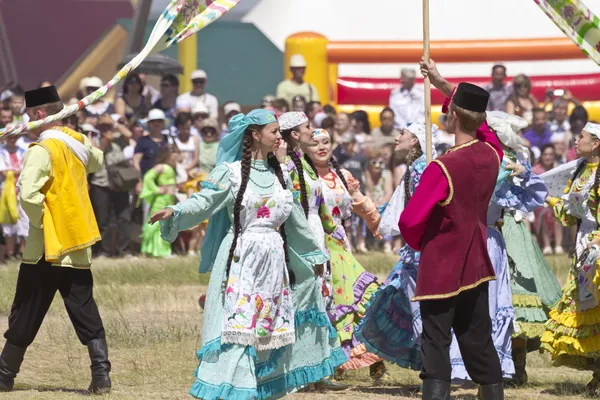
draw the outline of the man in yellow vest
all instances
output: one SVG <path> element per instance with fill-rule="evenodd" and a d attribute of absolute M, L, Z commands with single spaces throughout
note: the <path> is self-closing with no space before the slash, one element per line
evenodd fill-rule
<path fill-rule="evenodd" d="M 7 340 L 0 356 L 0 391 L 11 391 L 26 350 L 33 341 L 58 290 L 61 295 L 80 342 L 87 346 L 91 361 L 92 380 L 88 391 L 98 394 L 109 393 L 111 386 L 109 375 L 111 367 L 109 360 L 104 328 L 98 309 L 93 297 L 93 280 L 91 270 L 91 246 L 101 239 L 87 189 L 87 175 L 100 169 L 103 162 L 103 152 L 93 147 L 87 137 L 55 122 L 36 132 L 38 140 L 30 145 L 26 153 L 20 180 L 20 196 L 23 208 L 30 220 L 30 231 L 19 272 L 16 291 L 9 319 L 9 327 L 4 336 Z M 27 113 L 32 121 L 39 120 L 61 111 L 63 106 L 55 87 L 51 86 L 26 92 L 25 97 Z"/>

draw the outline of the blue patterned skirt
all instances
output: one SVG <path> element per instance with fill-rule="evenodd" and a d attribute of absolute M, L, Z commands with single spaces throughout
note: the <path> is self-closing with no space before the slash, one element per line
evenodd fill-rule
<path fill-rule="evenodd" d="M 356 338 L 366 346 L 367 350 L 401 367 L 416 370 L 421 370 L 421 339 L 422 328 L 419 303 L 410 301 L 415 292 L 420 254 L 407 245 L 399 251 L 400 259 L 383 284 L 378 290 L 367 307 L 367 312 L 356 329 L 355 334 Z"/>

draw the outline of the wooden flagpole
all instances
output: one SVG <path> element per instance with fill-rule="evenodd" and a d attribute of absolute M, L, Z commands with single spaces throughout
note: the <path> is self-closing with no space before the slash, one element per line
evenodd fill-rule
<path fill-rule="evenodd" d="M 429 77 L 424 79 L 424 90 L 425 112 L 426 138 L 426 160 L 428 164 L 432 161 L 432 132 L 431 109 L 431 86 Z M 430 46 L 429 23 L 429 0 L 423 0 L 423 40 L 424 58 L 426 62 L 430 62 Z"/>

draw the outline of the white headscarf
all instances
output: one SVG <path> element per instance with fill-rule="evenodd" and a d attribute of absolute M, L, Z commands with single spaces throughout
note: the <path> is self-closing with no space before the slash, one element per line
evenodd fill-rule
<path fill-rule="evenodd" d="M 421 149 L 424 153 L 426 150 L 426 128 L 424 122 L 410 122 L 405 128 L 418 138 Z M 435 140 L 438 128 L 438 126 L 432 123 L 432 158 L 437 158 L 437 153 L 435 147 Z"/>
<path fill-rule="evenodd" d="M 590 133 L 590 134 L 598 139 L 600 139 L 600 124 L 596 124 L 594 123 L 588 122 L 583 129 L 584 130 Z"/>
<path fill-rule="evenodd" d="M 403 176 L 401 183 L 395 190 L 392 197 L 388 203 L 386 208 L 381 214 L 381 218 L 378 230 L 383 235 L 397 236 L 401 234 L 398 227 L 398 222 L 405 206 L 405 180 Z M 418 138 L 422 151 L 426 150 L 426 130 L 424 122 L 414 122 L 407 125 L 406 129 Z M 436 159 L 437 155 L 435 147 L 435 140 L 438 127 L 432 124 L 432 157 Z M 410 167 L 405 172 L 406 175 L 411 173 Z"/>
<path fill-rule="evenodd" d="M 491 111 L 487 113 L 487 122 L 491 129 L 495 132 L 502 143 L 509 148 L 519 153 L 528 151 L 524 141 L 518 134 L 519 130 L 525 128 L 529 125 L 526 120 L 518 116 L 499 111 Z"/>

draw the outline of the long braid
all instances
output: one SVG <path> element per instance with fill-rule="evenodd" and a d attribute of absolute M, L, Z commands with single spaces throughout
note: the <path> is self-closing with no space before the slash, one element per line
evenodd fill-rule
<path fill-rule="evenodd" d="M 423 152 L 420 146 L 413 146 L 410 150 L 407 156 L 407 167 L 404 178 L 405 194 L 405 206 L 411 198 L 410 187 L 410 167 L 417 159 L 423 155 Z"/>
<path fill-rule="evenodd" d="M 287 155 L 289 156 L 294 164 L 299 178 L 300 192 L 300 196 L 301 204 L 305 214 L 306 218 L 308 218 L 309 210 L 308 198 L 306 189 L 306 185 L 304 177 L 304 170 L 300 159 L 298 155 L 294 149 L 295 145 L 292 138 L 291 134 L 294 128 L 281 131 L 282 136 L 288 145 Z"/>
<path fill-rule="evenodd" d="M 597 168 L 595 172 L 592 196 L 591 197 L 596 201 L 592 202 L 596 209 L 593 213 L 595 217 L 597 215 L 600 204 L 599 192 L 598 191 L 600 187 L 600 174 L 599 172 L 600 168 Z"/>
<path fill-rule="evenodd" d="M 570 191 L 572 188 L 574 183 L 578 176 L 585 167 L 587 163 L 587 161 L 583 160 L 585 161 L 581 162 L 575 171 L 570 181 L 570 184 L 566 191 Z M 570 257 L 577 256 L 576 247 L 576 243 L 574 243 L 572 248 L 569 254 Z M 577 219 L 577 231 L 579 231 L 581 224 L 582 220 L 581 219 Z M 595 181 L 594 186 L 596 186 L 596 182 L 598 181 L 598 175 L 596 170 L 596 172 Z"/>
<path fill-rule="evenodd" d="M 348 185 L 344 175 L 342 172 L 336 159 L 332 156 L 330 159 L 330 163 L 334 170 L 348 192 Z"/>
<path fill-rule="evenodd" d="M 288 250 L 287 239 L 285 231 L 285 223 L 280 226 L 279 231 L 283 242 L 286 266 L 290 282 L 290 286 L 295 286 L 295 275 L 293 271 L 289 266 L 289 255 Z M 285 180 L 279 162 L 273 153 L 269 153 L 267 160 L 268 165 L 274 170 L 277 177 L 281 185 L 285 189 L 287 189 L 286 181 Z"/>
<path fill-rule="evenodd" d="M 245 131 L 242 148 L 241 171 L 241 183 L 235 200 L 233 213 L 234 215 L 234 235 L 228 258 L 225 279 L 229 279 L 230 266 L 234 256 L 235 249 L 237 244 L 237 240 L 241 232 L 240 216 L 241 212 L 243 197 L 247 187 L 251 166 L 251 159 L 252 137 L 250 128 Z"/>

